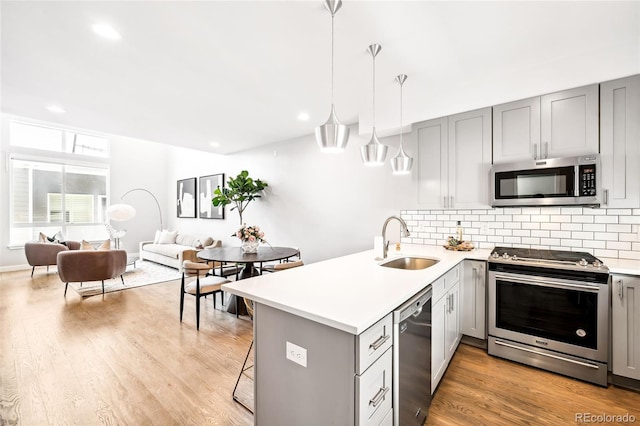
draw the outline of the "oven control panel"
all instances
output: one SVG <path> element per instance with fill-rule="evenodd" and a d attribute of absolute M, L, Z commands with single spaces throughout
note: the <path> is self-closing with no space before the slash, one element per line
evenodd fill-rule
<path fill-rule="evenodd" d="M 579 196 L 596 196 L 596 167 L 595 163 L 590 165 L 579 165 L 579 173 L 578 180 L 579 186 L 578 188 Z"/>

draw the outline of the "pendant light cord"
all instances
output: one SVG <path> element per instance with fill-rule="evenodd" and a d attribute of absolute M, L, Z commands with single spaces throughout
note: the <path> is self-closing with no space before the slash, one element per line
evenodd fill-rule
<path fill-rule="evenodd" d="M 332 12 L 331 17 L 332 15 L 331 22 L 331 101 L 332 107 L 334 104 L 334 15 Z"/>
<path fill-rule="evenodd" d="M 403 83 L 400 83 L 400 146 L 402 150 L 403 144 L 403 130 L 402 126 L 403 122 L 403 108 L 402 110 L 403 102 L 402 104 L 403 96 L 402 97 L 403 89 Z"/>
<path fill-rule="evenodd" d="M 373 101 L 373 127 L 375 130 L 375 114 L 376 106 L 375 85 L 375 58 L 376 54 L 372 55 L 373 61 L 372 60 L 373 66 L 373 79 L 372 83 Z"/>

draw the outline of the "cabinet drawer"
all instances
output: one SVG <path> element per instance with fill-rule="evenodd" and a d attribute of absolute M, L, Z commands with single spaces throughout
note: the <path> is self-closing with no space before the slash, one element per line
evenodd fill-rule
<path fill-rule="evenodd" d="M 444 276 L 445 282 L 445 286 L 447 291 L 453 287 L 453 286 L 459 282 L 460 278 L 460 269 L 459 265 L 456 265 L 456 266 L 447 272 Z"/>
<path fill-rule="evenodd" d="M 365 425 L 380 425 L 392 407 L 392 350 L 388 349 L 364 374 L 355 376 L 356 398 L 356 425 L 360 426 Z"/>
<path fill-rule="evenodd" d="M 361 374 L 392 345 L 392 314 L 391 313 L 356 337 L 356 374 Z"/>
<path fill-rule="evenodd" d="M 432 283 L 432 303 L 437 302 L 441 297 L 445 295 L 447 290 L 445 278 L 446 274 Z"/>

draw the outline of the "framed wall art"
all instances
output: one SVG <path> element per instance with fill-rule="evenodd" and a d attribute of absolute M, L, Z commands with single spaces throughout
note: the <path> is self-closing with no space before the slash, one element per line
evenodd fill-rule
<path fill-rule="evenodd" d="M 196 218 L 197 191 L 196 190 L 197 180 L 195 177 L 177 181 L 177 218 Z"/>
<path fill-rule="evenodd" d="M 205 219 L 224 219 L 224 206 L 214 207 L 211 201 L 214 195 L 214 192 L 217 187 L 224 188 L 224 174 L 216 174 L 212 175 L 199 177 L 199 217 Z"/>

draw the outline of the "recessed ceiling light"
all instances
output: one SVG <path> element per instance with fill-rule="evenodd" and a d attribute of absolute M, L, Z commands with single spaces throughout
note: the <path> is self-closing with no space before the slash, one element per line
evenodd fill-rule
<path fill-rule="evenodd" d="M 49 105 L 51 106 L 47 106 L 46 109 L 51 112 L 60 114 L 66 112 L 63 108 L 57 105 Z"/>
<path fill-rule="evenodd" d="M 298 114 L 297 119 L 301 121 L 308 121 L 310 117 L 308 113 L 304 112 L 300 112 L 302 113 Z"/>
<path fill-rule="evenodd" d="M 104 24 L 95 24 L 91 27 L 95 33 L 105 38 L 112 40 L 117 40 L 121 39 L 121 35 L 112 27 L 108 25 Z"/>
<path fill-rule="evenodd" d="M 220 147 L 220 143 L 218 142 L 211 141 L 213 142 L 209 142 L 209 144 L 210 146 L 215 148 Z"/>

